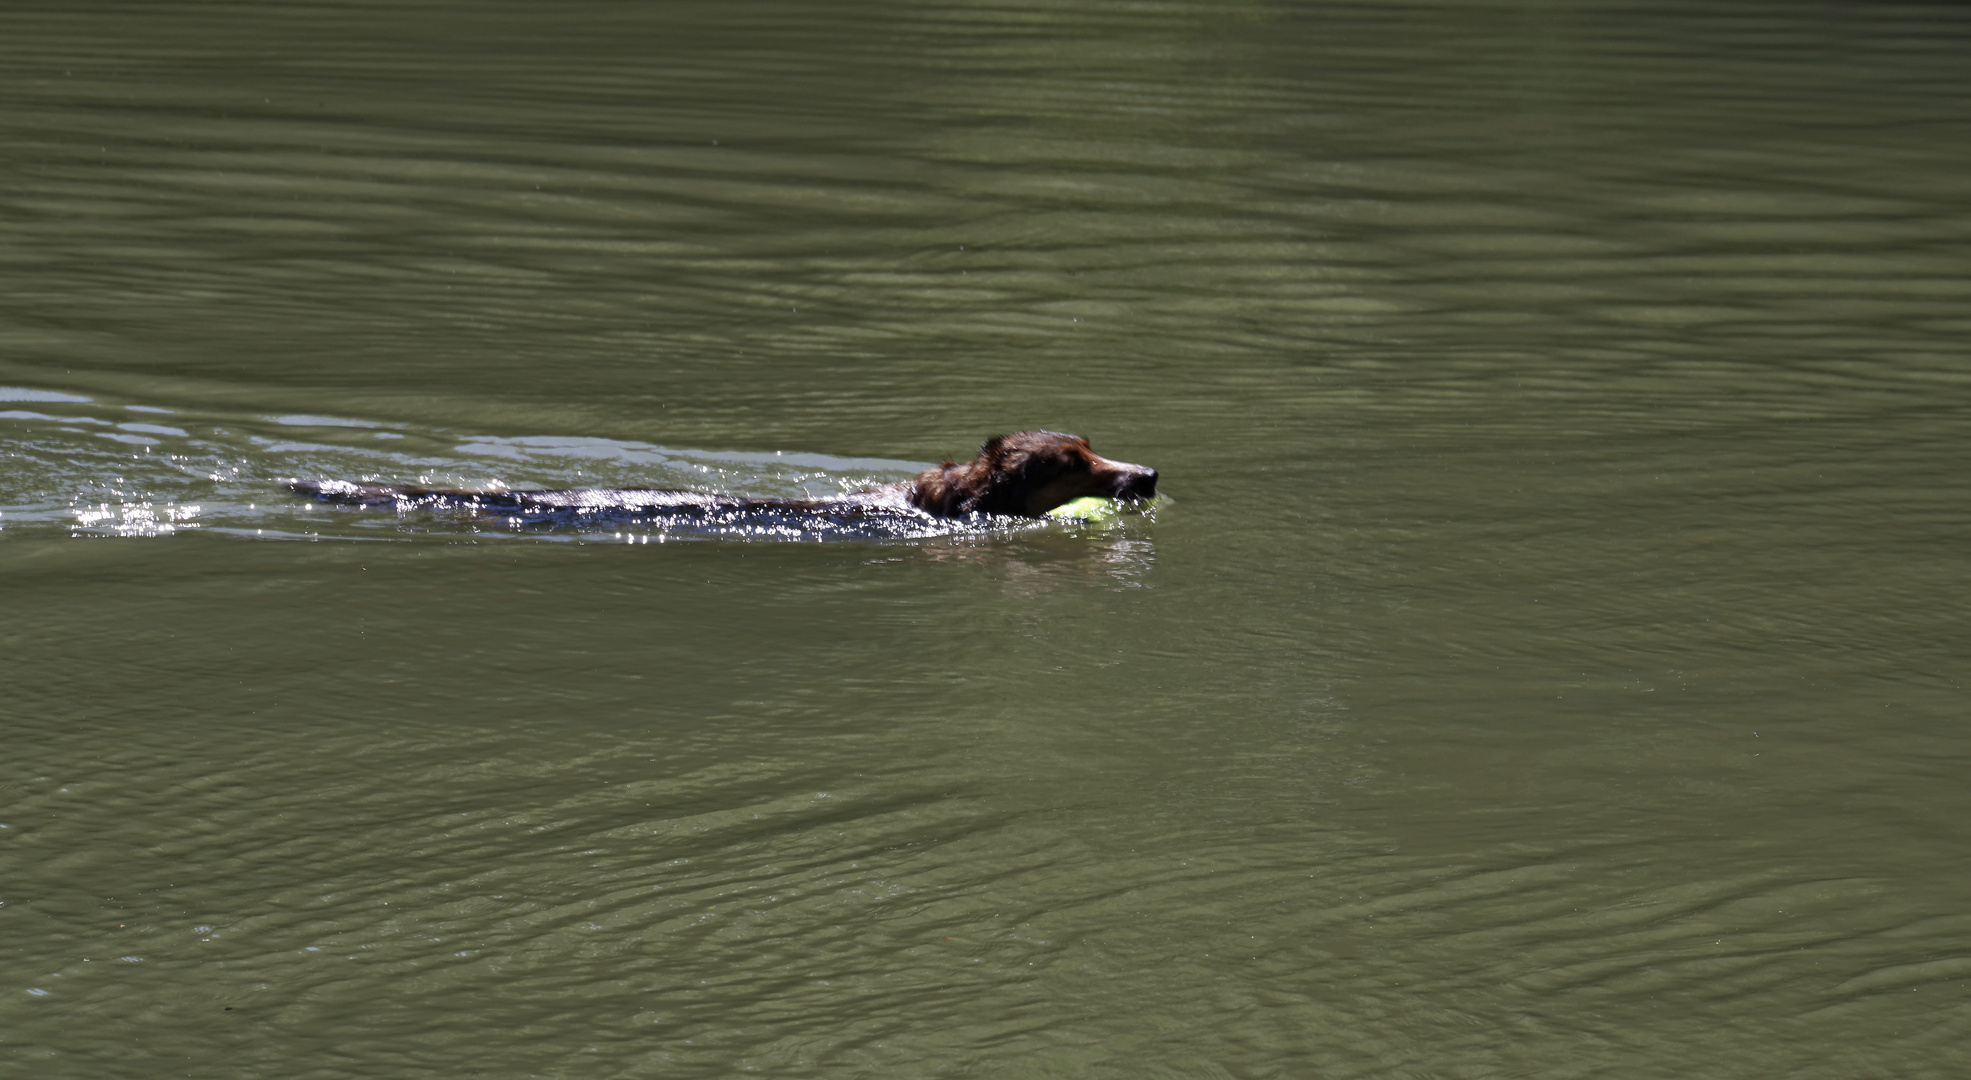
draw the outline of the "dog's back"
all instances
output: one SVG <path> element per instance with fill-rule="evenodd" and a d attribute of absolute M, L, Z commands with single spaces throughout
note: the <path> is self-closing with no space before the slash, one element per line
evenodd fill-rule
<path fill-rule="evenodd" d="M 638 488 L 600 489 L 525 490 L 441 488 L 402 484 L 362 483 L 334 480 L 292 480 L 283 485 L 288 490 L 322 502 L 353 506 L 384 507 L 401 510 L 452 510 L 491 513 L 582 510 L 692 513 L 760 505 L 783 505 L 790 508 L 816 501 L 755 499 L 695 491 Z"/>

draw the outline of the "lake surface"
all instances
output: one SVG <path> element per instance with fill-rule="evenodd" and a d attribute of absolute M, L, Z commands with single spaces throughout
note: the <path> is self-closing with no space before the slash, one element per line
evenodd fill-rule
<path fill-rule="evenodd" d="M 1947 4 L 555 3 L 15 4 L 0 26 L 0 1062 L 36 1078 L 785 1077 L 1961 1077 L 1971 1070 L 1971 625 L 1971 13 Z M 888 481 L 1022 427 L 1073 431 L 1164 476 L 1155 515 L 965 535 L 829 541 L 536 529 L 305 505 L 276 486 L 289 476 L 548 486 L 643 484 L 786 496 Z"/>

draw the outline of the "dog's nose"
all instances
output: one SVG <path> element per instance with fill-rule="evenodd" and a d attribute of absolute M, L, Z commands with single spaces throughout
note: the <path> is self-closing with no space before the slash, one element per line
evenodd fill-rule
<path fill-rule="evenodd" d="M 1138 498 L 1149 498 L 1154 496 L 1158 477 L 1157 471 L 1150 467 L 1134 466 L 1123 493 L 1123 497 Z"/>

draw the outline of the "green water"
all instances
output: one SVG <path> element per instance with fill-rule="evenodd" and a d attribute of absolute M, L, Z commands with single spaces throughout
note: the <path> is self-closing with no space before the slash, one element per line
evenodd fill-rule
<path fill-rule="evenodd" d="M 736 1076 L 1959 1078 L 1971 1070 L 1971 738 L 1965 711 L 1971 537 L 1971 16 L 1951 5 L 556 3 L 112 3 L 0 9 L 0 1059 L 8 1075 L 60 1078 L 732 1077 Z M 290 475 L 522 484 L 655 483 L 788 495 L 890 480 L 1007 430 L 1081 432 L 1104 454 L 1158 467 L 1167 499 L 1152 518 L 904 540 L 815 542 L 537 532 L 302 506 L 274 486 Z"/>

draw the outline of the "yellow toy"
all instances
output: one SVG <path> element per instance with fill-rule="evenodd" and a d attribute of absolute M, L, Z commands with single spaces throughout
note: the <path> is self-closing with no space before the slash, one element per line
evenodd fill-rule
<path fill-rule="evenodd" d="M 1092 496 L 1076 499 L 1048 511 L 1047 518 L 1089 521 L 1103 521 L 1117 517 L 1125 513 L 1146 511 L 1159 501 L 1154 498 L 1143 500 L 1121 500 Z"/>

